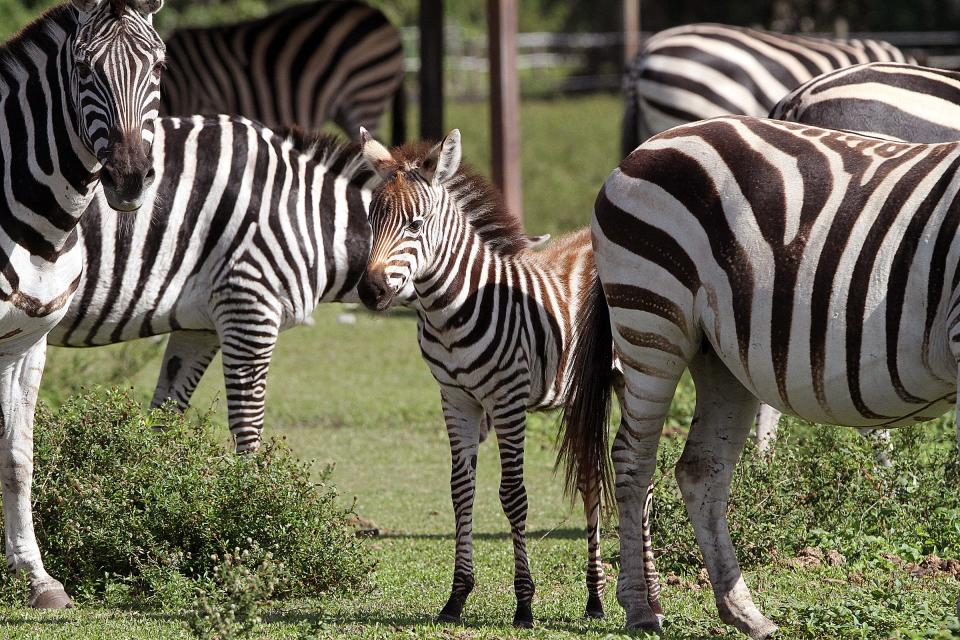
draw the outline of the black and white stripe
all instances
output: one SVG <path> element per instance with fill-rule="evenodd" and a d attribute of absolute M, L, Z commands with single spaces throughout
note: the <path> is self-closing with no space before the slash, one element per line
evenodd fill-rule
<path fill-rule="evenodd" d="M 624 421 L 613 446 L 620 517 L 639 518 L 656 461 L 657 442 L 678 380 L 688 366 L 697 388 L 697 411 L 676 473 L 710 575 L 721 617 L 754 638 L 766 638 L 777 628 L 757 610 L 740 573 L 725 519 L 730 480 L 760 400 L 814 423 L 880 427 L 914 424 L 939 416 L 956 404 L 960 337 L 960 143 L 906 144 L 778 121 L 741 117 L 724 117 L 674 128 L 642 144 L 609 176 L 598 198 L 591 230 L 602 293 L 592 327 L 613 337 L 626 382 Z M 640 559 L 642 532 L 622 527 L 618 596 L 631 626 L 653 626 Z M 587 400 L 602 401 L 602 384 L 586 378 L 574 394 L 568 417 Z M 606 428 L 600 416 L 566 422 L 575 435 Z M 576 358 L 590 361 L 593 355 L 582 349 Z"/>
<path fill-rule="evenodd" d="M 355 298 L 354 288 L 366 265 L 370 233 L 366 215 L 375 175 L 367 169 L 357 147 L 330 137 L 278 134 L 243 117 L 158 118 L 154 150 L 155 185 L 144 195 L 154 206 L 118 220 L 98 197 L 80 224 L 86 260 L 76 296 L 63 321 L 50 333 L 49 342 L 57 346 L 88 347 L 171 333 L 153 401 L 155 407 L 169 398 L 185 409 L 200 379 L 218 350 L 222 350 L 230 429 L 239 452 L 255 450 L 260 444 L 268 367 L 280 331 L 307 322 L 318 303 Z"/>
<path fill-rule="evenodd" d="M 460 136 L 456 129 L 440 145 L 399 148 L 391 152 L 369 137 L 363 143 L 364 155 L 385 181 L 375 192 L 370 213 L 373 241 L 369 264 L 358 289 L 363 302 L 377 311 L 391 306 L 398 291 L 412 284 L 418 316 L 418 335 L 421 352 L 441 388 L 442 407 L 450 441 L 452 465 L 451 490 L 456 521 L 456 554 L 451 594 L 438 619 L 442 621 L 458 621 L 473 584 L 472 515 L 479 445 L 493 428 L 496 433 L 501 465 L 500 501 L 511 526 L 515 558 L 516 626 L 529 626 L 533 620 L 531 605 L 534 589 L 525 544 L 527 501 L 523 469 L 526 412 L 560 407 L 574 374 L 569 355 L 580 329 L 576 319 L 596 274 L 586 229 L 536 251 L 530 250 L 515 218 L 507 212 L 487 180 L 460 165 Z M 594 473 L 575 485 L 583 496 L 588 532 L 587 617 L 601 617 L 604 576 L 599 547 L 600 486 Z M 655 596 L 649 606 L 660 609 Z"/>
<path fill-rule="evenodd" d="M 31 502 L 34 409 L 45 358 L 47 332 L 61 319 L 76 289 L 81 273 L 82 252 L 77 240 L 77 226 L 100 181 L 113 208 L 135 209 L 151 179 L 149 169 L 150 144 L 159 103 L 160 70 L 165 49 L 152 26 L 152 14 L 161 4 L 159 0 L 127 1 L 76 0 L 48 11 L 0 48 L 0 111 L 4 116 L 0 134 L 0 393 L 0 480 L 2 485 L 7 567 L 29 577 L 31 606 L 60 609 L 71 604 L 62 584 L 45 572 L 33 528 Z"/>
<path fill-rule="evenodd" d="M 162 100 L 162 114 L 182 116 L 225 113 L 240 114 L 273 127 L 298 126 L 313 132 L 331 120 L 353 139 L 362 126 L 374 132 L 403 80 L 404 64 L 400 33 L 380 11 L 355 0 L 322 1 L 298 4 L 256 20 L 219 26 L 176 30 L 167 40 L 169 70 L 165 77 Z"/>
<path fill-rule="evenodd" d="M 626 110 L 624 115 L 622 148 L 625 156 L 645 138 L 680 124 L 727 114 L 734 114 L 764 117 L 787 93 L 816 76 L 855 64 L 878 61 L 915 62 L 889 43 L 875 40 L 835 40 L 780 34 L 756 29 L 715 24 L 694 24 L 674 28 L 655 34 L 625 69 L 623 84 Z"/>

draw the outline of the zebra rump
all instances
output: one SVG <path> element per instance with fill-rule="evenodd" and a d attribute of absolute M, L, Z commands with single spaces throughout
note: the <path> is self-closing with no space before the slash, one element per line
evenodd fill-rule
<path fill-rule="evenodd" d="M 179 115 L 236 113 L 273 127 L 298 126 L 308 130 L 318 130 L 331 119 L 351 138 L 357 138 L 360 126 L 375 131 L 391 100 L 402 87 L 404 64 L 400 33 L 380 11 L 355 0 L 323 1 L 295 5 L 256 20 L 218 26 L 177 30 L 166 39 L 168 72 L 165 77 L 161 115 Z"/>
<path fill-rule="evenodd" d="M 655 34 L 628 65 L 624 73 L 623 88 L 626 104 L 626 113 L 623 124 L 623 156 L 629 154 L 642 140 L 680 124 L 727 114 L 733 114 L 763 117 L 787 93 L 816 76 L 837 69 L 860 63 L 879 61 L 915 62 L 894 46 L 879 40 L 835 40 L 779 34 L 756 29 L 715 24 L 694 24 L 674 28 Z"/>

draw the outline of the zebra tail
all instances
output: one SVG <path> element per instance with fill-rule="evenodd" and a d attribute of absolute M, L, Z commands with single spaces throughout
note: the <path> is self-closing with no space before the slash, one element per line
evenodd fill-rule
<path fill-rule="evenodd" d="M 613 474 L 608 445 L 608 426 L 613 378 L 613 351 L 609 311 L 599 278 L 596 274 L 576 319 L 577 335 L 572 346 L 571 361 L 572 378 L 560 423 L 560 443 L 556 465 L 565 467 L 565 493 L 573 499 L 579 487 L 589 487 L 598 482 L 603 503 L 608 510 L 614 506 Z"/>
<path fill-rule="evenodd" d="M 624 89 L 625 108 L 622 122 L 621 137 L 621 157 L 625 159 L 640 143 L 640 110 L 639 95 L 636 89 L 636 82 L 626 79 Z"/>

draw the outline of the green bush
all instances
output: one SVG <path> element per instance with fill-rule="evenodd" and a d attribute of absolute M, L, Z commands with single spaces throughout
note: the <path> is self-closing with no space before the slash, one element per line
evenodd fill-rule
<path fill-rule="evenodd" d="M 752 569 L 796 555 L 804 547 L 838 550 L 850 564 L 888 564 L 900 561 L 917 563 L 929 554 L 960 560 L 960 494 L 957 490 L 953 415 L 932 423 L 893 431 L 892 469 L 876 466 L 870 442 L 852 429 L 811 425 L 791 420 L 781 425 L 781 437 L 769 462 L 757 456 L 749 445 L 735 472 L 729 514 L 730 531 L 743 569 Z M 652 526 L 660 570 L 695 574 L 703 564 L 673 473 L 685 437 L 661 442 Z"/>
<path fill-rule="evenodd" d="M 277 596 L 304 596 L 361 586 L 369 569 L 360 542 L 346 523 L 350 513 L 337 505 L 335 490 L 324 482 L 311 482 L 308 465 L 298 461 L 282 443 L 270 442 L 258 454 L 236 457 L 216 438 L 203 418 L 197 425 L 168 410 L 145 411 L 124 391 L 93 390 L 68 400 L 55 414 L 41 406 L 37 411 L 34 492 L 35 525 L 46 566 L 79 600 L 104 599 L 109 605 L 173 608 L 189 605 L 196 590 L 215 582 L 218 559 L 235 549 L 253 546 L 283 562 L 288 579 L 278 589 Z M 0 596 L 20 602 L 26 592 L 8 576 L 0 587 Z"/>

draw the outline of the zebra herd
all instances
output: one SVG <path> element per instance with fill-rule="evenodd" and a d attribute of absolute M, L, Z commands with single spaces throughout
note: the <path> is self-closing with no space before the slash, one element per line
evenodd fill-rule
<path fill-rule="evenodd" d="M 780 410 L 817 422 L 877 429 L 928 420 L 954 406 L 960 353 L 960 143 L 960 75 L 920 66 L 883 41 L 823 41 L 718 25 L 681 26 L 653 37 L 625 73 L 624 159 L 599 190 L 591 227 L 549 243 L 525 235 L 488 180 L 466 167 L 457 129 L 440 142 L 387 149 L 369 133 L 401 86 L 403 62 L 398 32 L 379 12 L 357 1 L 307 3 L 250 23 L 176 32 L 164 45 L 151 23 L 163 0 L 72 0 L 41 17 L 0 49 L 0 164 L 3 174 L 0 226 L 0 353 L 2 357 L 0 457 L 7 567 L 28 576 L 32 607 L 71 606 L 62 584 L 45 572 L 31 522 L 32 423 L 47 344 L 87 347 L 170 333 L 152 404 L 172 399 L 183 410 L 215 354 L 222 350 L 230 429 L 238 452 L 253 452 L 261 445 L 268 366 L 280 331 L 308 321 L 317 303 L 358 299 L 379 312 L 399 302 L 416 310 L 420 351 L 438 383 L 451 452 L 451 490 L 456 528 L 453 582 L 439 621 L 460 621 L 474 583 L 472 521 L 479 444 L 495 432 L 501 461 L 500 502 L 510 523 L 515 563 L 516 626 L 532 626 L 534 587 L 525 540 L 528 504 L 523 475 L 526 411 L 563 408 L 558 462 L 565 464 L 567 489 L 582 493 L 587 529 L 586 616 L 602 618 L 605 578 L 599 543 L 601 503 L 617 500 L 622 561 L 616 592 L 631 628 L 658 630 L 662 613 L 649 522 L 657 444 L 678 380 L 688 367 L 699 392 L 696 414 L 676 473 L 724 620 L 754 638 L 768 638 L 777 627 L 758 610 L 739 571 L 725 516 L 732 473 L 762 400 L 769 427 Z M 608 446 L 607 423 L 612 392 L 621 405 L 621 426 Z M 360 144 L 309 132 L 330 119 Z"/>

